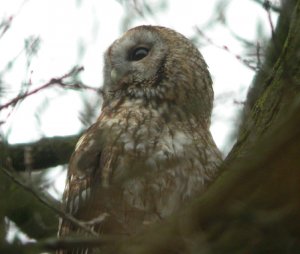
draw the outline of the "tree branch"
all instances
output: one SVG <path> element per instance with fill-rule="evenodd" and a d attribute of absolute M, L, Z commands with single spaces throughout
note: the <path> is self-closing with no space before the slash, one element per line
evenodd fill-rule
<path fill-rule="evenodd" d="M 20 144 L 8 145 L 10 144 L 0 143 L 0 150 L 6 150 L 6 157 L 4 154 L 0 155 L 0 165 L 2 163 L 5 167 L 5 162 L 9 157 L 12 164 L 12 168 L 17 171 L 24 171 L 28 165 L 26 166 L 25 155 L 29 150 L 30 162 L 30 170 L 38 170 L 68 163 L 70 157 L 81 134 L 77 134 L 79 135 L 75 135 L 60 137 L 56 137 L 44 138 L 36 142 Z"/>

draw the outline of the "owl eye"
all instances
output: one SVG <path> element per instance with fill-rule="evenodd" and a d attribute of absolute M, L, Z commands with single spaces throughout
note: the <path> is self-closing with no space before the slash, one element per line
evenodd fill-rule
<path fill-rule="evenodd" d="M 137 47 L 139 48 L 135 48 L 132 52 L 130 56 L 130 61 L 138 61 L 142 59 L 148 55 L 149 51 L 149 49 L 145 47 Z"/>

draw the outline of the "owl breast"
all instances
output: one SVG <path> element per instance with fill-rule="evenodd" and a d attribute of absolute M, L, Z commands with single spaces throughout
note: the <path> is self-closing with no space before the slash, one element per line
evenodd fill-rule
<path fill-rule="evenodd" d="M 146 107 L 136 102 L 127 101 L 119 109 L 110 114 L 104 115 L 99 124 L 98 128 L 105 130 L 107 143 L 105 146 L 110 148 L 108 153 L 111 158 L 106 160 L 110 162 L 109 167 L 103 166 L 101 178 L 102 186 L 119 186 L 121 194 L 120 205 L 115 211 L 119 211 L 118 220 L 127 213 L 121 212 L 123 206 L 145 215 L 144 222 L 155 221 L 168 216 L 178 209 L 182 203 L 196 193 L 203 191 L 206 185 L 212 178 L 216 172 L 216 165 L 219 154 L 218 149 L 209 149 L 206 142 L 213 142 L 211 136 L 197 127 L 196 119 L 189 119 L 185 121 L 172 122 L 172 115 L 165 119 L 156 108 Z"/>

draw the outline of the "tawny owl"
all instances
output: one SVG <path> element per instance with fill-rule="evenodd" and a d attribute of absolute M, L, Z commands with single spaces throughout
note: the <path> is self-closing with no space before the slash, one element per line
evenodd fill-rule
<path fill-rule="evenodd" d="M 98 233 L 135 234 L 148 225 L 161 220 L 178 210 L 186 201 L 202 193 L 216 174 L 221 157 L 209 130 L 213 99 L 212 82 L 205 61 L 195 46 L 184 36 L 170 29 L 156 26 L 139 26 L 128 31 L 111 45 L 105 53 L 105 59 L 102 112 L 98 119 L 79 140 L 70 161 L 64 199 L 66 211 Z M 59 236 L 67 236 L 77 234 L 84 234 L 84 232 L 68 221 L 63 219 L 59 229 Z M 78 249 L 76 253 L 81 253 Z"/>

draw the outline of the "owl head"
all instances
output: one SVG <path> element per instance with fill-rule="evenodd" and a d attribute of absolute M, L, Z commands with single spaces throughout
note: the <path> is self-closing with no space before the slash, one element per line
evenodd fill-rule
<path fill-rule="evenodd" d="M 150 107 L 157 110 L 164 115 L 177 117 L 181 119 L 192 117 L 202 122 L 203 126 L 209 127 L 213 98 L 212 82 L 206 64 L 197 48 L 186 38 L 173 30 L 164 27 L 154 26 L 139 26 L 129 30 L 120 38 L 115 41 L 108 49 L 105 54 L 104 81 L 103 89 L 104 93 L 104 99 L 103 108 L 109 106 L 112 108 L 119 106 L 123 103 L 132 103 L 131 105 L 139 104 L 144 107 Z"/>

